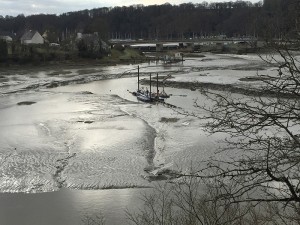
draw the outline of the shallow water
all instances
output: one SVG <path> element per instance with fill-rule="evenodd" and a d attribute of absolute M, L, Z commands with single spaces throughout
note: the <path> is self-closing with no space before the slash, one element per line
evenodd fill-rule
<path fill-rule="evenodd" d="M 140 199 L 140 192 L 145 191 L 144 189 L 128 189 L 106 190 L 75 190 L 61 189 L 60 191 L 54 192 L 31 194 L 17 193 L 13 194 L 5 193 L 0 193 L 0 225 L 14 225 L 18 224 L 27 225 L 79 225 L 83 224 L 82 220 L 87 216 L 96 219 L 96 216 L 105 216 L 105 220 L 106 224 L 126 224 L 126 218 L 125 210 L 129 208 L 132 210 L 137 209 L 137 207 L 141 207 L 142 203 Z"/>
<path fill-rule="evenodd" d="M 150 182 L 163 169 L 184 171 L 213 155 L 218 146 L 217 142 L 222 136 L 209 136 L 202 128 L 202 122 L 195 117 L 186 115 L 188 113 L 203 113 L 193 105 L 196 100 L 201 104 L 209 104 L 200 92 L 182 89 L 165 88 L 166 93 L 173 95 L 167 102 L 179 108 L 168 108 L 161 104 L 146 104 L 138 102 L 129 92 L 137 89 L 137 77 L 124 77 L 136 72 L 136 66 L 126 65 L 113 67 L 95 68 L 91 74 L 81 74 L 77 71 L 57 76 L 51 76 L 51 70 L 28 75 L 9 75 L 0 88 L 1 97 L 0 102 L 0 192 L 14 192 L 0 194 L 0 224 L 52 224 L 59 225 L 78 224 L 79 219 L 85 214 L 92 215 L 101 212 L 107 220 L 107 224 L 124 224 L 124 208 L 142 207 L 137 197 L 141 188 L 151 187 L 156 182 Z M 199 58 L 173 66 L 142 64 L 140 73 L 144 78 L 150 72 L 167 75 L 171 73 L 183 77 L 194 71 L 192 79 L 198 76 L 204 66 L 214 67 L 247 64 L 245 59 L 237 60 L 227 56 L 221 56 L 222 63 L 218 62 L 219 56 L 210 55 L 206 62 Z M 54 88 L 56 84 L 65 86 Z M 24 104 L 29 101 L 33 104 Z M 32 194 L 18 193 L 25 192 Z"/>
<path fill-rule="evenodd" d="M 143 168 L 152 164 L 154 147 L 155 130 L 143 120 L 129 115 L 121 110 L 119 105 L 125 104 L 124 100 L 112 95 L 95 95 L 78 92 L 69 93 L 41 92 L 38 97 L 34 94 L 15 96 L 14 105 L 5 105 L 1 112 L 0 124 L 1 128 L 0 137 L 1 150 L 0 155 L 2 163 L 0 167 L 2 174 L 0 178 L 0 191 L 5 192 L 35 192 L 56 190 L 62 186 L 80 189 L 89 189 L 139 187 L 148 187 L 148 182 L 143 178 L 145 174 Z M 26 98 L 31 100 L 34 98 L 35 104 L 29 105 L 16 105 Z"/>
<path fill-rule="evenodd" d="M 23 220 L 25 224 L 39 224 L 42 219 L 44 224 L 54 224 L 58 225 L 75 224 L 80 221 L 76 215 L 103 213 L 109 224 L 121 224 L 125 217 L 124 212 L 125 207 L 143 206 L 138 201 L 137 191 L 127 188 L 152 186 L 148 179 L 149 174 L 143 170 L 150 165 L 155 165 L 154 175 L 159 168 L 175 169 L 188 168 L 195 153 L 195 146 L 203 145 L 199 158 L 206 158 L 214 142 L 206 139 L 206 135 L 202 132 L 195 133 L 199 125 L 197 120 L 178 115 L 176 111 L 167 108 L 162 105 L 151 105 L 137 102 L 136 98 L 129 93 L 126 89 L 135 90 L 136 78 L 124 78 L 100 81 L 84 84 L 71 85 L 43 91 L 11 95 L 1 99 L 0 139 L 2 148 L 0 157 L 2 162 L 0 167 L 2 175 L 0 185 L 2 192 L 25 192 L 37 194 L 6 193 L 0 194 L 0 200 L 6 216 L 1 217 L 4 225 L 15 224 Z M 184 105 L 187 109 L 193 107 L 194 97 L 199 97 L 197 92 L 187 91 L 168 88 L 166 91 L 175 95 L 168 101 L 180 107 Z M 176 123 L 159 122 L 162 117 L 169 118 L 178 118 Z M 18 102 L 31 101 L 37 103 L 29 105 L 17 105 Z M 83 190 L 75 191 L 67 189 L 59 190 L 60 186 Z M 21 211 L 18 217 L 11 216 L 17 211 Z M 96 190 L 110 187 L 114 190 Z M 157 153 L 152 155 L 153 149 Z M 29 217 L 25 215 L 37 215 Z M 190 94 L 188 99 L 186 93 Z M 115 95 L 119 94 L 120 98 Z"/>

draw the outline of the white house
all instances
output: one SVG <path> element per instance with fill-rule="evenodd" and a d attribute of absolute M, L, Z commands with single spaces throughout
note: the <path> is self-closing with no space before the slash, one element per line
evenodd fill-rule
<path fill-rule="evenodd" d="M 5 40 L 7 42 L 12 42 L 13 40 L 14 34 L 7 32 L 0 32 L 0 38 L 1 40 Z"/>
<path fill-rule="evenodd" d="M 7 42 L 11 42 L 13 40 L 12 37 L 5 35 L 0 35 L 0 39 L 5 40 Z"/>
<path fill-rule="evenodd" d="M 44 39 L 39 33 L 39 32 L 31 30 L 27 32 L 21 37 L 21 43 L 24 44 L 44 44 Z"/>

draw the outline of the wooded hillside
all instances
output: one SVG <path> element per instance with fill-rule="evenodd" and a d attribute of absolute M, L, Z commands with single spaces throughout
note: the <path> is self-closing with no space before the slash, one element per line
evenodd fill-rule
<path fill-rule="evenodd" d="M 41 34 L 48 30 L 49 41 L 55 42 L 58 38 L 61 41 L 80 32 L 90 33 L 94 32 L 98 32 L 102 38 L 109 39 L 127 38 L 136 39 L 170 39 L 197 38 L 223 34 L 229 37 L 236 36 L 249 36 L 262 37 L 266 33 L 270 34 L 274 37 L 279 37 L 283 34 L 291 34 L 297 30 L 299 18 L 299 0 L 264 0 L 264 2 L 259 2 L 254 4 L 248 1 L 225 2 L 207 4 L 207 2 L 196 4 L 189 3 L 177 5 L 168 4 L 147 6 L 137 5 L 126 7 L 102 8 L 65 13 L 60 15 L 43 15 L 45 14 L 27 16 L 19 15 L 15 17 L 7 16 L 4 17 L 0 16 L 0 31 L 12 32 L 17 34 L 21 34 L 26 30 L 32 29 L 38 30 Z"/>

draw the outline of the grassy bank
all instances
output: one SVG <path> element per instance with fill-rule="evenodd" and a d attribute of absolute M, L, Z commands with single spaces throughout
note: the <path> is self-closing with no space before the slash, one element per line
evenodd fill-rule
<path fill-rule="evenodd" d="M 0 74 L 4 72 L 6 73 L 14 73 L 21 70 L 32 71 L 40 70 L 41 68 L 44 70 L 59 70 L 62 66 L 67 69 L 86 68 L 94 66 L 110 65 L 145 62 L 148 58 L 138 51 L 129 48 L 119 49 L 112 49 L 109 55 L 94 59 L 90 58 L 82 58 L 77 56 L 76 52 L 64 52 L 60 50 L 50 51 L 48 52 L 44 49 L 36 48 L 31 59 L 29 55 L 22 56 L 20 60 L 12 57 L 5 61 L 0 62 L 0 67 L 1 68 Z M 52 55 L 52 57 L 49 56 Z"/>

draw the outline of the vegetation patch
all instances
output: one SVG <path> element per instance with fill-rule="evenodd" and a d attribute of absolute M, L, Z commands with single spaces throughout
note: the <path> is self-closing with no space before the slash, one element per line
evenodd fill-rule
<path fill-rule="evenodd" d="M 238 80 L 243 81 L 249 82 L 260 81 L 264 81 L 271 80 L 271 78 L 266 76 L 251 76 L 249 77 L 241 78 Z"/>
<path fill-rule="evenodd" d="M 36 103 L 37 102 L 29 101 L 25 101 L 17 103 L 17 105 L 31 105 Z"/>
<path fill-rule="evenodd" d="M 79 94 L 85 94 L 89 95 L 94 94 L 92 92 L 88 91 L 81 91 L 83 92 L 79 92 Z"/>
<path fill-rule="evenodd" d="M 73 73 L 71 71 L 61 70 L 59 71 L 54 71 L 46 75 L 50 76 L 65 75 Z"/>
<path fill-rule="evenodd" d="M 173 118 L 161 117 L 160 122 L 165 122 L 174 123 L 180 120 L 178 119 L 180 118 Z"/>
<path fill-rule="evenodd" d="M 256 66 L 258 65 L 254 65 L 250 66 L 240 66 L 232 68 L 230 69 L 235 70 L 240 71 L 238 70 L 247 71 L 254 71 L 252 70 L 258 71 L 262 71 L 266 69 L 267 68 L 261 67 Z"/>
<path fill-rule="evenodd" d="M 76 122 L 82 123 L 89 124 L 91 124 L 95 122 L 93 121 L 84 121 L 80 120 Z"/>

